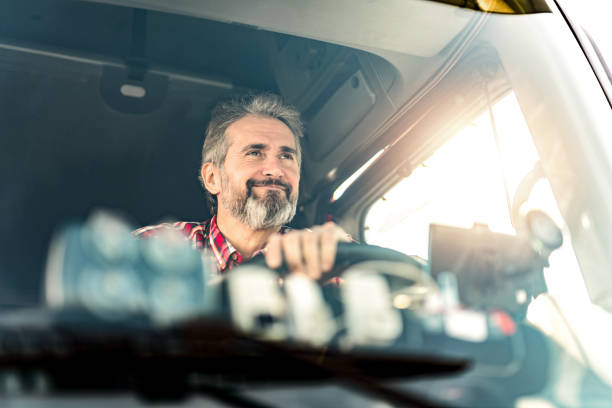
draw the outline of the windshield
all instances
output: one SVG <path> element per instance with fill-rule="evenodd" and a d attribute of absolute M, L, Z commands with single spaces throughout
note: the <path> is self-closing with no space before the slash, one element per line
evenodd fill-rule
<path fill-rule="evenodd" d="M 512 214 L 513 203 L 508 199 L 525 193 L 526 199 L 519 210 L 524 214 L 533 209 L 540 209 L 549 214 L 564 232 L 564 245 L 550 256 L 550 265 L 545 272 L 549 292 L 573 299 L 588 299 L 587 294 L 571 241 L 571 234 L 559 211 L 549 183 L 544 177 L 535 182 L 527 193 L 518 191 L 520 184 L 542 165 L 515 95 L 512 91 L 504 96 L 467 126 L 449 139 L 407 177 L 386 192 L 370 209 L 364 221 L 364 231 L 367 242 L 391 248 L 426 259 L 429 257 L 429 225 L 435 223 L 470 228 L 476 223 L 485 224 L 493 231 L 509 234 L 516 234 L 521 225 L 513 225 Z M 407 237 L 405 231 L 412 231 Z"/>
<path fill-rule="evenodd" d="M 26 0 L 0 4 L 0 169 L 0 277 L 0 395 L 8 400 L 30 404 L 99 403 L 236 406 L 539 406 L 605 406 L 612 393 L 612 333 L 612 212 L 612 111 L 601 75 L 610 65 L 609 35 L 595 15 L 605 15 L 606 2 L 561 10 L 554 1 L 442 1 L 278 3 L 274 0 L 209 2 Z M 295 254 L 305 263 L 312 253 L 333 254 L 334 266 L 314 277 L 291 272 Z M 270 268 L 267 256 L 275 238 L 282 242 L 279 268 Z M 243 118 L 227 107 L 240 98 L 254 102 Z M 331 242 L 308 240 L 330 225 L 339 233 Z M 589 46 L 569 22 L 575 17 L 588 36 Z M 265 165 L 266 184 L 253 177 Z M 256 111 L 269 102 L 276 111 Z"/>

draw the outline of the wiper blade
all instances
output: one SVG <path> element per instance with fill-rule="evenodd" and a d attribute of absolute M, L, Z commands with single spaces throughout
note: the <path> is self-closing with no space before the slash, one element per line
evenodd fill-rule
<path fill-rule="evenodd" d="M 387 380 L 434 377 L 459 373 L 469 366 L 468 360 L 407 354 L 402 352 L 371 349 L 348 351 L 312 347 L 293 343 L 282 343 L 253 339 L 237 331 L 227 322 L 201 318 L 169 328 L 160 329 L 147 325 L 145 320 L 134 324 L 104 322 L 81 310 L 54 312 L 43 310 L 12 318 L 0 318 L 0 369 L 17 373 L 41 372 L 49 378 L 55 391 L 121 391 L 130 390 L 150 399 L 183 398 L 190 393 L 202 393 L 241 406 L 259 407 L 263 405 L 242 397 L 232 388 L 224 388 L 225 384 L 255 385 L 260 384 L 299 384 L 333 380 L 350 387 L 396 404 L 424 407 L 440 406 L 403 391 L 399 391 L 382 383 Z"/>

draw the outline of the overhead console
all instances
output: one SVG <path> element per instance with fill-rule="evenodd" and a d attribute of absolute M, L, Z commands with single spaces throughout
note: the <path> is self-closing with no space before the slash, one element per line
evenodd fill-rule
<path fill-rule="evenodd" d="M 271 47 L 271 65 L 280 91 L 286 99 L 300 110 L 306 123 L 306 144 L 312 160 L 318 161 L 324 158 L 343 142 L 348 134 L 359 125 L 375 106 L 378 100 L 385 100 L 385 93 L 389 90 L 395 79 L 396 73 L 391 64 L 371 54 L 332 44 L 290 36 L 277 35 L 275 47 Z M 386 114 L 392 113 L 387 106 Z"/>
<path fill-rule="evenodd" d="M 340 165 L 348 160 L 357 164 L 371 153 L 359 149 L 378 137 L 379 127 L 425 83 L 441 64 L 440 56 L 452 41 L 470 22 L 474 12 L 443 4 L 418 0 L 389 1 L 377 0 L 343 0 L 335 2 L 321 2 L 314 8 L 303 2 L 267 0 L 253 2 L 249 0 L 205 1 L 176 0 L 170 3 L 157 0 L 89 0 L 99 2 L 202 18 L 216 22 L 231 23 L 227 26 L 253 28 L 252 37 L 261 37 L 275 45 L 263 52 L 270 57 L 269 67 L 273 71 L 279 92 L 302 111 L 306 126 L 305 163 L 321 164 L 323 160 Z M 319 182 L 333 169 L 314 166 L 304 166 L 309 170 L 305 181 Z M 351 172 L 350 165 L 342 172 Z"/>

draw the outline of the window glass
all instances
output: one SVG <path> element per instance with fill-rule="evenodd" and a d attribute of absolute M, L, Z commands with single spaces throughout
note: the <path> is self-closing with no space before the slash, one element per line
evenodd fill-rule
<path fill-rule="evenodd" d="M 372 205 L 366 217 L 364 226 L 365 240 L 369 243 L 392 248 L 410 255 L 415 255 L 426 259 L 428 255 L 428 236 L 429 224 L 433 223 L 470 228 L 475 223 L 485 223 L 493 231 L 511 234 L 515 232 L 510 219 L 509 205 L 520 183 L 538 162 L 538 155 L 514 93 L 509 93 L 492 107 L 494 122 L 488 109 L 462 130 L 437 149 L 434 154 Z M 559 273 L 559 268 L 555 268 L 556 282 L 550 282 L 551 273 L 547 271 L 546 276 L 549 289 L 555 288 L 556 292 L 571 291 L 575 296 L 574 286 L 586 297 L 586 293 L 567 231 L 564 231 L 565 244 L 551 256 L 551 265 L 557 265 L 568 273 Z M 556 204 L 550 186 L 546 180 L 540 180 L 533 188 L 525 205 L 526 209 L 537 208 L 545 210 L 563 230 L 564 223 Z"/>

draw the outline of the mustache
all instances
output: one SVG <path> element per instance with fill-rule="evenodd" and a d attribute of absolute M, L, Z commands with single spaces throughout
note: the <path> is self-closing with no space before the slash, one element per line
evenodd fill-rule
<path fill-rule="evenodd" d="M 260 180 L 250 179 L 246 181 L 247 192 L 248 192 L 247 196 L 251 196 L 251 191 L 253 187 L 269 186 L 273 185 L 281 187 L 285 190 L 288 199 L 292 191 L 292 187 L 287 183 L 281 180 L 277 179 L 268 179 Z"/>

